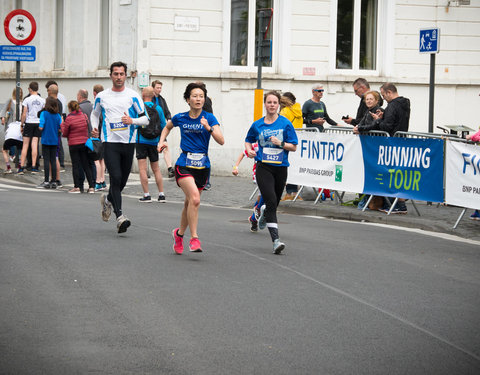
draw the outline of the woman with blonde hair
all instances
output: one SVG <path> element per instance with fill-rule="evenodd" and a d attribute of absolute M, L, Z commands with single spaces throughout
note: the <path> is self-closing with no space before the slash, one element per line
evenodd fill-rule
<path fill-rule="evenodd" d="M 376 91 L 369 91 L 364 94 L 364 100 L 367 107 L 367 110 L 365 114 L 358 124 L 353 129 L 354 134 L 359 134 L 362 132 L 367 132 L 371 130 L 379 129 L 372 115 L 377 113 L 383 111 L 379 104 L 381 102 L 381 98 L 380 94 Z"/>
<path fill-rule="evenodd" d="M 7 132 L 8 128 L 11 123 L 16 121 L 16 115 L 17 111 L 16 98 L 17 88 L 14 88 L 12 92 L 12 96 L 8 99 L 3 108 L 0 112 L 0 116 L 2 125 L 4 125 L 4 131 Z M 17 157 L 18 163 L 20 159 L 21 148 L 13 146 L 8 151 L 12 161 L 16 153 Z M 20 103 L 23 96 L 23 91 L 21 87 L 18 87 Z M 20 114 L 19 117 L 20 120 Z"/>
<path fill-rule="evenodd" d="M 296 130 L 303 127 L 303 119 L 302 110 L 300 104 L 296 102 L 296 98 L 292 92 L 286 92 L 282 94 L 280 101 L 280 114 L 288 119 Z M 286 192 L 284 196 L 281 200 L 283 201 L 288 200 L 293 200 L 296 195 L 298 191 L 298 186 L 291 184 L 287 184 L 285 188 Z M 301 200 L 303 199 L 300 196 L 296 199 Z"/>

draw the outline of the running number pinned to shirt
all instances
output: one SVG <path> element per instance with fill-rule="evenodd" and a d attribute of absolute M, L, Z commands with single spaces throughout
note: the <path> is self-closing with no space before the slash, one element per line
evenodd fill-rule
<path fill-rule="evenodd" d="M 116 131 L 125 130 L 127 129 L 127 125 L 122 122 L 121 118 L 116 118 L 109 122 L 111 131 Z"/>
<path fill-rule="evenodd" d="M 206 164 L 207 159 L 207 155 L 204 153 L 194 153 L 188 152 L 186 158 L 186 166 L 192 168 L 200 169 L 204 169 Z"/>
<path fill-rule="evenodd" d="M 282 164 L 284 156 L 284 150 L 280 148 L 265 147 L 263 148 L 262 157 L 262 163 Z"/>

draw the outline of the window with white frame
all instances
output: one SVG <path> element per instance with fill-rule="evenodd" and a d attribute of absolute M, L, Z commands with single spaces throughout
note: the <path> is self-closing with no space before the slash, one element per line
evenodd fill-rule
<path fill-rule="evenodd" d="M 269 9 L 274 7 L 274 0 L 231 0 L 230 25 L 230 51 L 229 62 L 230 66 L 238 66 L 253 67 L 257 65 L 255 58 L 256 54 L 255 47 L 255 42 L 257 38 L 259 25 L 258 12 L 261 9 Z M 273 27 L 273 19 L 265 35 L 265 39 L 273 40 L 273 36 L 272 25 Z M 261 66 L 272 67 L 272 61 L 263 61 Z"/>
<path fill-rule="evenodd" d="M 377 50 L 378 28 L 378 0 L 337 0 L 337 7 L 336 44 L 336 58 L 335 69 L 364 70 L 377 70 Z"/>
<path fill-rule="evenodd" d="M 55 52 L 54 69 L 64 69 L 64 8 L 64 0 L 56 0 L 55 13 Z"/>
<path fill-rule="evenodd" d="M 100 21 L 99 44 L 99 67 L 108 67 L 109 63 L 110 36 L 110 0 L 100 0 Z"/>

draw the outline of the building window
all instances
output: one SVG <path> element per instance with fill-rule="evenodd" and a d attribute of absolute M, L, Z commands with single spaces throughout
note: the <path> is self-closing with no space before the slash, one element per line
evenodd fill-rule
<path fill-rule="evenodd" d="M 99 47 L 99 67 L 109 67 L 109 55 L 110 41 L 109 37 L 110 33 L 110 15 L 109 0 L 100 0 L 100 24 Z"/>
<path fill-rule="evenodd" d="M 336 58 L 336 69 L 377 70 L 377 33 L 378 11 L 378 0 L 338 0 L 337 7 Z"/>
<path fill-rule="evenodd" d="M 64 37 L 63 39 L 64 31 L 64 0 L 56 0 L 55 17 L 55 52 L 54 69 L 64 69 Z"/>
<path fill-rule="evenodd" d="M 230 35 L 230 66 L 256 66 L 255 55 L 256 57 L 255 44 L 258 35 L 259 21 L 257 16 L 260 9 L 274 8 L 274 0 L 231 0 Z M 273 30 L 272 32 L 273 19 L 264 39 L 273 39 Z M 261 65 L 271 67 L 272 61 L 264 61 Z"/>

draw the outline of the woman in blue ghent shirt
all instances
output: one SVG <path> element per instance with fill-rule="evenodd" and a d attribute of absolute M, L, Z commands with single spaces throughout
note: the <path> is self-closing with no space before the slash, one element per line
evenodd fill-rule
<path fill-rule="evenodd" d="M 281 95 L 273 90 L 265 94 L 264 101 L 266 115 L 252 124 L 245 139 L 245 147 L 250 158 L 254 158 L 257 162 L 256 176 L 258 186 L 265 203 L 262 207 L 259 222 L 259 229 L 268 228 L 273 244 L 273 254 L 280 254 L 285 248 L 285 244 L 280 240 L 278 231 L 277 208 L 287 179 L 288 159 L 288 153 L 296 151 L 298 140 L 293 125 L 287 118 L 278 114 Z M 258 141 L 258 152 L 254 150 L 252 145 Z"/>

